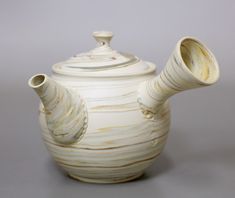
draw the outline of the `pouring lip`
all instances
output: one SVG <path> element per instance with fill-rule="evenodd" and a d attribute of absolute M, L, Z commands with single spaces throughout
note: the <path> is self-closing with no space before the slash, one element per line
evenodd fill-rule
<path fill-rule="evenodd" d="M 214 55 L 210 49 L 198 39 L 192 36 L 184 36 L 177 42 L 176 49 L 176 53 L 179 58 L 181 63 L 185 70 L 190 76 L 201 84 L 208 85 L 214 84 L 214 83 L 218 81 L 220 74 L 218 61 L 216 59 Z M 182 44 L 182 43 L 187 40 L 188 40 L 192 41 L 196 43 L 206 52 L 209 57 L 214 68 L 212 69 L 214 70 L 213 74 L 209 74 L 209 75 L 213 75 L 212 79 L 208 80 L 204 80 L 194 75 L 193 73 L 188 67 L 183 59 L 181 50 Z"/>
<path fill-rule="evenodd" d="M 32 88 L 35 89 L 41 87 L 42 85 L 46 83 L 47 79 L 47 76 L 48 75 L 44 74 L 38 73 L 40 74 L 36 74 L 31 77 L 28 81 L 28 85 Z"/>

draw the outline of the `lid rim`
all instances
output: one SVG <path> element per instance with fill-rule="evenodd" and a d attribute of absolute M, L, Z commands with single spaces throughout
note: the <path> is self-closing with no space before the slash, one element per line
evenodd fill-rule
<path fill-rule="evenodd" d="M 116 78 L 125 77 L 132 77 L 145 75 L 153 73 L 156 73 L 156 66 L 154 63 L 146 61 L 142 61 L 140 59 L 140 65 L 141 63 L 141 62 L 145 63 L 148 67 L 147 69 L 134 72 L 125 72 L 127 71 L 119 72 L 115 73 L 114 70 L 116 69 L 120 69 L 120 67 L 118 68 L 107 70 L 96 70 L 90 69 L 92 70 L 84 69 L 79 70 L 81 71 L 75 70 L 77 72 L 74 72 L 74 69 L 66 69 L 68 70 L 58 68 L 56 64 L 52 66 L 52 70 L 54 74 L 62 75 L 66 76 L 77 77 L 98 77 L 104 78 L 102 77 L 109 78 L 113 78 L 118 77 Z M 111 71 L 113 72 L 108 72 Z M 128 68 L 127 66 L 126 68 Z"/>
<path fill-rule="evenodd" d="M 89 66 L 76 66 L 76 62 L 72 63 L 68 63 L 62 62 L 55 64 L 56 65 L 60 66 L 61 68 L 63 67 L 65 69 L 69 68 L 70 69 L 77 69 L 98 70 L 111 69 L 115 67 L 115 68 L 118 67 L 118 68 L 128 66 L 132 64 L 136 64 L 135 63 L 140 61 L 140 59 L 138 57 L 134 56 L 133 55 L 132 59 L 129 60 L 125 62 L 121 63 L 112 64 L 106 65 L 91 65 L 91 62 Z"/>

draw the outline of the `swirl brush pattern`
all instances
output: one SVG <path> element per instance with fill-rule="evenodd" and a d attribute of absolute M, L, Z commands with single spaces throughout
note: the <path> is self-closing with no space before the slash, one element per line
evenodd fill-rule
<path fill-rule="evenodd" d="M 97 42 L 97 47 L 89 52 L 76 55 L 66 61 L 53 65 L 53 73 L 52 77 L 42 74 L 35 75 L 29 81 L 30 87 L 34 89 L 42 101 L 39 110 L 39 120 L 45 145 L 56 163 L 66 171 L 69 176 L 82 181 L 97 183 L 116 183 L 128 181 L 140 177 L 161 153 L 166 143 L 170 127 L 170 114 L 169 97 L 184 90 L 211 85 L 215 83 L 219 76 L 218 65 L 212 53 L 200 42 L 194 38 L 188 37 L 183 38 L 178 42 L 163 71 L 157 77 L 155 64 L 144 61 L 133 55 L 115 51 L 110 46 L 110 41 L 113 36 L 111 32 L 100 31 L 93 34 Z"/>

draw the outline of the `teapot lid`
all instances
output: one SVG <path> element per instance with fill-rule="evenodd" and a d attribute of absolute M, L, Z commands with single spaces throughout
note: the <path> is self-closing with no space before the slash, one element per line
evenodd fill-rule
<path fill-rule="evenodd" d="M 147 64 L 147 62 L 142 61 L 137 57 L 133 55 L 126 53 L 118 52 L 110 47 L 110 42 L 113 36 L 113 33 L 108 31 L 97 31 L 93 32 L 93 36 L 97 42 L 97 47 L 87 52 L 78 54 L 74 56 L 63 62 L 58 63 L 53 66 L 53 71 L 56 73 L 71 75 L 87 75 L 88 73 L 92 76 L 94 76 L 90 74 L 94 74 L 94 71 L 96 71 L 95 75 L 100 74 L 106 74 L 110 76 L 111 73 L 107 72 L 107 70 L 114 69 L 120 71 L 120 67 L 121 68 L 135 65 L 135 69 L 132 72 L 132 74 L 138 73 L 141 71 L 145 70 L 144 73 L 148 70 L 148 72 L 155 70 L 155 65 L 153 68 L 153 64 Z M 123 72 L 117 73 L 113 76 L 120 76 L 121 73 L 127 73 L 126 68 L 121 70 Z M 139 68 L 136 68 L 136 63 Z"/>

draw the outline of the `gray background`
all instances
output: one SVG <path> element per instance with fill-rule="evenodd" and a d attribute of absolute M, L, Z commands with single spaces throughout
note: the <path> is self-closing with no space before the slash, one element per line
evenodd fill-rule
<path fill-rule="evenodd" d="M 28 0 L 0 0 L 0 66 L 1 70 L 0 87 L 0 197 L 35 197 L 90 197 L 131 197 L 214 197 L 234 197 L 235 193 L 235 112 L 235 96 L 234 89 L 235 81 L 234 48 L 235 22 L 235 1 L 224 0 L 216 1 L 196 0 L 174 1 L 140 0 L 136 1 L 124 0 L 113 1 L 109 0 L 85 1 L 73 0 L 42 0 L 38 1 Z M 146 60 L 155 62 L 161 70 L 178 40 L 181 36 L 190 35 L 200 38 L 214 52 L 220 64 L 221 72 L 221 79 L 215 86 L 185 92 L 173 97 L 172 102 L 172 125 L 167 145 L 162 155 L 140 180 L 122 184 L 110 185 L 100 185 L 81 183 L 66 177 L 51 160 L 42 142 L 39 127 L 37 120 L 38 98 L 27 86 L 27 81 L 30 76 L 36 73 L 41 72 L 51 74 L 51 65 L 67 58 L 79 52 L 87 51 L 95 46 L 95 42 L 91 35 L 93 30 L 112 30 L 116 34 L 111 44 L 115 49 L 132 53 Z"/>

